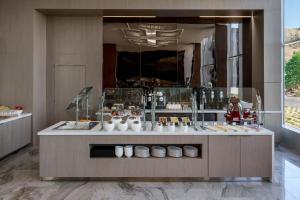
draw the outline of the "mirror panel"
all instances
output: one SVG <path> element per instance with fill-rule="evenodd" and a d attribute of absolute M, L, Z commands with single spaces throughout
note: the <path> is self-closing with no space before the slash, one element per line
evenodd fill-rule
<path fill-rule="evenodd" d="M 243 80 L 246 74 L 252 73 L 251 68 L 247 67 L 245 72 L 244 65 L 244 50 L 245 48 L 243 44 L 245 31 L 243 29 L 243 22 L 236 23 L 214 24 L 215 23 L 207 24 L 191 22 L 178 23 L 174 22 L 164 23 L 152 21 L 150 22 L 146 19 L 137 19 L 125 22 L 123 18 L 121 22 L 104 22 L 103 36 L 104 50 L 103 75 L 103 88 L 121 87 L 125 88 L 132 87 L 191 87 L 195 88 L 202 87 L 244 87 Z"/>

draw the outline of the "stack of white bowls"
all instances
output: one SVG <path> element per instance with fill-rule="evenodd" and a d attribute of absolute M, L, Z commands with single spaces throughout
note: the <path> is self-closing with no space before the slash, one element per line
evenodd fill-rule
<path fill-rule="evenodd" d="M 168 146 L 167 148 L 168 152 L 168 156 L 172 157 L 176 157 L 177 158 L 182 157 L 183 153 L 182 152 L 182 148 L 174 146 Z"/>
<path fill-rule="evenodd" d="M 151 149 L 151 154 L 153 157 L 157 157 L 161 158 L 166 157 L 166 148 L 159 146 L 152 146 Z"/>
<path fill-rule="evenodd" d="M 138 157 L 142 158 L 146 158 L 150 157 L 150 151 L 148 147 L 142 146 L 135 146 L 135 156 Z"/>
<path fill-rule="evenodd" d="M 185 146 L 183 147 L 184 153 L 184 155 L 188 157 L 198 157 L 198 148 L 193 146 Z"/>

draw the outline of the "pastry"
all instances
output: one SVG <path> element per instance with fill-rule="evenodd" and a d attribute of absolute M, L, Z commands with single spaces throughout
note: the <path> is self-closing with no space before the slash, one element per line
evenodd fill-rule
<path fill-rule="evenodd" d="M 168 121 L 167 118 L 168 117 L 159 117 L 159 122 L 163 124 L 165 126 L 166 126 Z"/>
<path fill-rule="evenodd" d="M 175 125 L 179 125 L 179 121 L 178 117 L 170 117 L 170 121 L 174 123 Z"/>
<path fill-rule="evenodd" d="M 186 123 L 187 125 L 191 125 L 190 122 L 191 124 L 189 117 L 183 117 L 182 116 L 181 121 Z"/>

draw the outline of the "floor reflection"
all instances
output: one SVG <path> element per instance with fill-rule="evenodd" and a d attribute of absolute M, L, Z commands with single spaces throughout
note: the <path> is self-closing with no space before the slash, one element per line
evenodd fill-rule
<path fill-rule="evenodd" d="M 232 200 L 258 200 L 262 199 L 269 200 L 300 200 L 300 156 L 281 147 L 276 148 L 275 159 L 275 175 L 273 183 L 257 181 L 256 179 L 236 179 L 241 181 L 227 182 L 216 181 L 204 182 L 128 182 L 74 181 L 40 181 L 38 173 L 38 148 L 29 147 L 24 149 L 12 156 L 0 161 L 0 200 L 13 199 L 47 199 L 51 200 L 62 199 L 79 200 L 92 199 L 115 200 L 119 199 L 132 200 L 158 200 L 163 199 L 167 200 L 180 199 L 196 200 L 213 199 L 219 200 L 223 199 Z M 251 182 L 246 180 L 252 180 Z"/>
<path fill-rule="evenodd" d="M 300 161 L 298 160 L 291 161 L 287 160 L 284 160 L 283 166 L 284 178 L 284 183 L 285 193 L 288 194 L 286 199 L 298 199 L 300 200 L 300 166 L 299 168 Z"/>

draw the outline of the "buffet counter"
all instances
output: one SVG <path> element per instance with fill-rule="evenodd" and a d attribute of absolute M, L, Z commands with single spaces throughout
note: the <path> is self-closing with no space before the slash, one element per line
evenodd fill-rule
<path fill-rule="evenodd" d="M 149 122 L 146 129 L 138 132 L 130 131 L 104 131 L 99 124 L 88 130 L 58 130 L 57 127 L 61 127 L 65 122 L 60 122 L 38 133 L 40 142 L 40 176 L 44 178 L 52 177 L 67 178 L 141 178 L 202 178 L 207 179 L 212 178 L 235 177 L 258 177 L 267 178 L 271 181 L 273 176 L 274 144 L 274 133 L 267 129 L 261 127 L 257 130 L 252 128 L 241 127 L 240 132 L 238 125 L 234 131 L 213 131 L 214 129 L 201 130 L 199 126 L 197 131 L 190 127 L 185 132 L 177 128 L 173 131 L 166 130 L 158 131 L 152 131 Z M 197 155 L 193 157 L 187 156 L 184 151 L 183 155 L 176 157 L 169 155 L 162 157 L 157 157 L 152 155 L 142 158 L 136 153 L 129 157 L 123 156 L 116 156 L 115 147 L 122 148 L 129 145 L 134 148 L 142 146 L 152 150 L 158 146 L 169 150 L 170 146 L 182 149 L 191 146 L 197 149 Z"/>
<path fill-rule="evenodd" d="M 24 113 L 17 116 L 5 117 L 0 117 L 0 124 L 2 124 L 16 120 L 31 116 L 33 114 L 29 113 Z"/>
<path fill-rule="evenodd" d="M 156 136 L 165 135 L 269 135 L 271 136 L 275 133 L 263 127 L 260 127 L 257 129 L 253 127 L 247 126 L 239 128 L 239 126 L 231 126 L 235 128 L 234 132 L 232 129 L 227 131 L 217 130 L 219 131 L 213 131 L 213 124 L 211 129 L 207 125 L 207 129 L 203 130 L 199 125 L 196 126 L 197 130 L 196 131 L 193 127 L 189 127 L 187 131 L 183 131 L 178 127 L 175 128 L 175 131 L 169 131 L 166 127 L 161 131 L 151 130 L 151 122 L 146 122 L 146 130 L 137 131 L 133 131 L 129 129 L 125 131 L 114 130 L 112 131 L 106 131 L 102 130 L 101 123 L 97 124 L 96 126 L 89 130 L 59 130 L 54 128 L 61 126 L 66 121 L 61 121 L 39 132 L 38 135 L 43 136 L 57 135 L 58 136 L 81 136 L 79 135 L 88 136 L 97 136 L 97 135 L 101 136 L 108 135 L 106 136 L 113 135 L 122 135 L 120 136 L 129 135 L 145 135 L 143 136 L 150 135 Z M 211 124 L 213 123 L 208 123 Z"/>
<path fill-rule="evenodd" d="M 23 113 L 18 116 L 6 117 L 0 117 L 0 158 L 2 158 L 15 151 L 31 143 L 31 136 L 32 132 L 31 125 L 31 113 Z"/>

